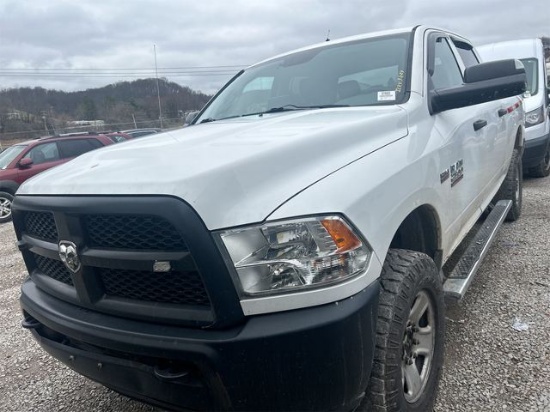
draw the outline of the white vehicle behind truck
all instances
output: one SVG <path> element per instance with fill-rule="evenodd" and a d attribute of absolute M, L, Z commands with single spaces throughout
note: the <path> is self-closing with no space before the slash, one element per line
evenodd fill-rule
<path fill-rule="evenodd" d="M 44 349 L 76 371 L 123 394 L 174 410 L 331 410 L 428 411 L 433 408 L 444 352 L 444 298 L 462 298 L 502 221 L 517 219 L 521 213 L 524 113 L 521 98 L 526 81 L 523 65 L 515 59 L 481 64 L 471 43 L 457 34 L 420 26 L 321 43 L 269 59 L 238 73 L 201 111 L 191 126 L 99 150 L 33 178 L 21 186 L 13 202 L 13 223 L 29 275 L 22 287 L 23 322 Z M 481 226 L 475 224 L 490 209 Z"/>
<path fill-rule="evenodd" d="M 487 61 L 511 58 L 520 59 L 525 67 L 527 78 L 527 89 L 525 93 L 524 104 L 526 115 L 525 151 L 522 159 L 524 170 L 534 177 L 547 177 L 550 173 L 550 84 L 548 78 L 543 41 L 537 37 L 536 39 L 528 39 L 514 40 L 484 45 L 477 48 L 483 60 Z"/>

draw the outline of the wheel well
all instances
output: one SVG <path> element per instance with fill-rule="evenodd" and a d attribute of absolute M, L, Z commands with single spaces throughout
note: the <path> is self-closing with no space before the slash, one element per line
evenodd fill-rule
<path fill-rule="evenodd" d="M 3 180 L 1 181 L 0 182 L 0 192 L 4 192 L 9 194 L 13 196 L 15 196 L 15 194 L 20 185 L 17 182 L 9 180 Z"/>
<path fill-rule="evenodd" d="M 390 248 L 404 249 L 416 251 L 424 253 L 431 257 L 439 267 L 441 263 L 441 259 L 439 249 L 439 226 L 437 214 L 433 208 L 427 205 L 423 205 L 412 212 L 405 218 L 396 232 L 390 244 Z"/>
<path fill-rule="evenodd" d="M 1 192 L 7 193 L 13 196 L 15 195 L 15 191 L 12 190 L 6 187 L 1 187 L 0 189 L 0 193 Z"/>
<path fill-rule="evenodd" d="M 516 149 L 523 148 L 524 146 L 524 140 L 523 133 L 521 128 L 519 128 L 517 132 L 516 137 L 514 148 Z"/>

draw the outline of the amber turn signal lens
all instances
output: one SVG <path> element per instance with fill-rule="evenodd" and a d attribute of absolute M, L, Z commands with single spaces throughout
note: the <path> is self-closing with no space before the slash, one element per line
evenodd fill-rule
<path fill-rule="evenodd" d="M 338 219 L 324 219 L 320 222 L 325 228 L 337 246 L 337 252 L 346 252 L 354 249 L 362 245 L 361 241 L 342 220 Z"/>

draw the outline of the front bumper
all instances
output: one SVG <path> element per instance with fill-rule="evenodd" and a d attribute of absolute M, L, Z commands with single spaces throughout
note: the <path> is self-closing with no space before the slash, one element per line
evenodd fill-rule
<path fill-rule="evenodd" d="M 21 301 L 25 319 L 23 323 L 46 351 L 76 371 L 113 389 L 129 396 L 170 409 L 221 410 L 352 410 L 362 398 L 369 379 L 374 351 L 379 285 L 377 281 L 356 295 L 340 302 L 312 308 L 251 317 L 242 325 L 223 330 L 191 329 L 176 325 L 159 324 L 115 317 L 74 306 L 43 292 L 30 279 L 23 283 Z"/>
<path fill-rule="evenodd" d="M 550 134 L 547 134 L 540 137 L 525 140 L 525 148 L 524 153 L 522 159 L 523 165 L 523 169 L 526 170 L 530 168 L 538 166 L 545 157 L 548 146 L 550 143 Z"/>

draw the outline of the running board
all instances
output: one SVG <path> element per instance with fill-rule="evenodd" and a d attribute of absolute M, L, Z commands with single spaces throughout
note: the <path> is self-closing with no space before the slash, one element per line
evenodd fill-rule
<path fill-rule="evenodd" d="M 512 200 L 500 200 L 494 207 L 483 223 L 481 227 L 475 235 L 445 281 L 443 287 L 445 297 L 459 300 L 463 298 L 474 277 L 489 249 L 499 229 L 512 205 Z"/>

